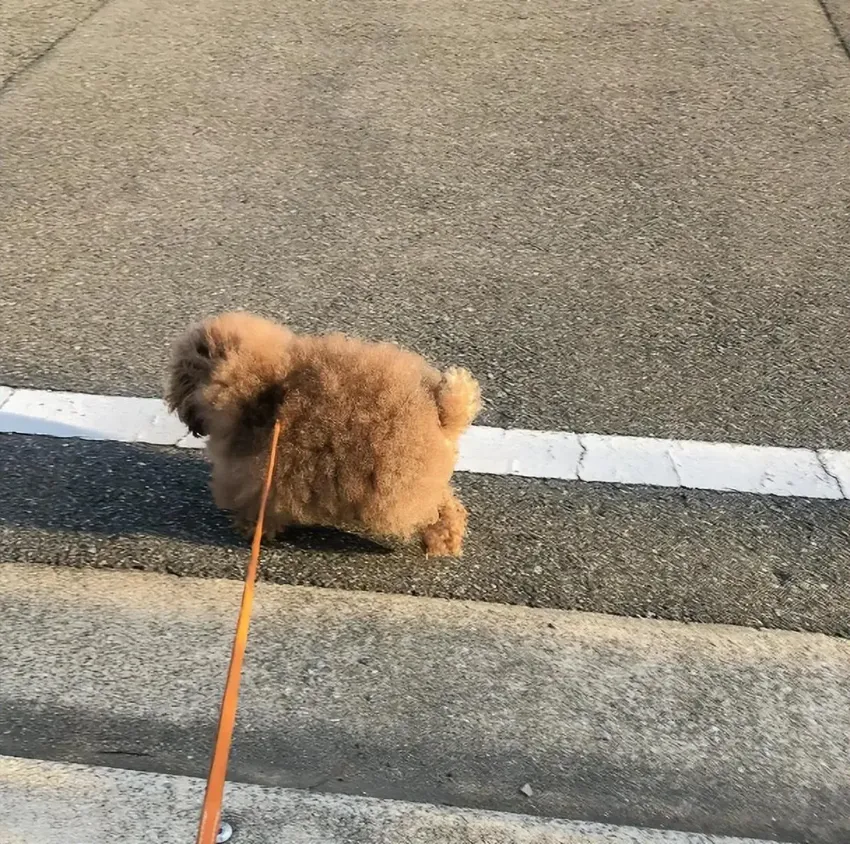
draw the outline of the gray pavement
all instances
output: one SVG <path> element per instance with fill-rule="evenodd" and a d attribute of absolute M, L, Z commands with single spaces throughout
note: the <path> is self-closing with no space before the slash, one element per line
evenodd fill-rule
<path fill-rule="evenodd" d="M 525 815 L 457 810 L 444 807 L 265 788 L 238 783 L 228 785 L 225 803 L 227 819 L 234 830 L 233 844 L 454 844 L 771 844 L 754 840 L 618 827 L 578 822 L 548 821 Z M 138 844 L 140 839 L 161 844 L 185 844 L 195 837 L 204 784 L 202 780 L 110 768 L 95 768 L 0 756 L 0 801 L 5 809 L 0 821 L 0 839 L 6 844 Z"/>
<path fill-rule="evenodd" d="M 819 4 L 793 0 L 687 3 L 674 0 L 557 3 L 432 3 L 208 1 L 202 5 L 112 0 L 0 96 L 0 321 L 0 382 L 106 392 L 158 394 L 167 342 L 191 318 L 229 307 L 250 307 L 309 330 L 342 329 L 405 341 L 438 361 L 467 363 L 486 383 L 487 423 L 817 446 L 850 447 L 850 378 L 843 350 L 849 313 L 850 63 Z"/>
<path fill-rule="evenodd" d="M 461 560 L 425 560 L 418 548 L 387 548 L 330 531 L 295 531 L 263 551 L 262 576 L 276 582 L 435 596 L 663 618 L 809 630 L 850 637 L 850 503 L 698 492 L 466 475 L 456 478 L 472 517 L 466 552 Z M 248 548 L 213 504 L 207 485 L 208 470 L 200 453 L 129 444 L 90 442 L 0 435 L 0 559 L 12 562 L 143 569 L 184 575 L 241 577 Z"/>
<path fill-rule="evenodd" d="M 850 836 L 850 802 L 848 685 L 850 642 L 816 635 L 661 622 L 478 604 L 265 585 L 259 586 L 229 776 L 233 781 L 627 825 L 820 844 L 844 844 Z M 204 777 L 241 586 L 232 582 L 187 580 L 149 574 L 0 565 L 0 657 L 2 662 L 0 754 Z"/>

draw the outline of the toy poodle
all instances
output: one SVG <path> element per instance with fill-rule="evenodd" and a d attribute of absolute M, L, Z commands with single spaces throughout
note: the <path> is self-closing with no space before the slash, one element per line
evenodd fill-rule
<path fill-rule="evenodd" d="M 427 556 L 460 556 L 468 515 L 450 485 L 458 450 L 458 440 L 481 409 L 479 386 L 467 370 L 453 367 L 441 373 L 416 354 L 391 344 L 362 341 L 342 335 L 299 335 L 279 324 L 242 312 L 223 314 L 190 328 L 174 345 L 166 401 L 195 436 L 208 436 L 207 450 L 212 466 L 212 489 L 217 506 L 233 512 L 238 528 L 250 534 L 257 518 L 272 429 L 276 419 L 282 423 L 273 484 L 267 508 L 265 535 L 270 538 L 290 525 L 328 526 L 376 537 L 420 540 Z"/>

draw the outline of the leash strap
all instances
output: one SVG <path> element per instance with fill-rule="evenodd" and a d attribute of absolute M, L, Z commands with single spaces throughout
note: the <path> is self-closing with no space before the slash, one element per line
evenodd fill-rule
<path fill-rule="evenodd" d="M 250 560 L 248 564 L 227 677 L 221 705 L 218 726 L 197 836 L 195 844 L 214 844 L 218 835 L 227 768 L 235 722 L 242 671 L 252 610 L 255 585 L 258 569 L 264 518 L 273 476 L 280 430 L 280 422 L 276 421 L 273 431 L 269 456 L 258 516 L 253 537 Z"/>

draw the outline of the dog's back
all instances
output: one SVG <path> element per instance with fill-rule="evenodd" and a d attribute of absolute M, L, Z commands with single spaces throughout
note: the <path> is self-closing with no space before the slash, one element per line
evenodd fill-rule
<path fill-rule="evenodd" d="M 288 500 L 285 506 L 299 522 L 361 525 L 373 532 L 409 536 L 419 526 L 433 522 L 454 468 L 458 431 L 447 432 L 441 421 L 438 401 L 442 375 L 417 355 L 389 344 L 368 343 L 339 335 L 300 338 L 285 382 L 280 414 L 284 432 L 279 455 L 282 488 Z"/>

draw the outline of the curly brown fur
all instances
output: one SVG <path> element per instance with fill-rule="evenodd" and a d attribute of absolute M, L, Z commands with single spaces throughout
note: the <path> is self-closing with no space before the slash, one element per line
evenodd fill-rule
<path fill-rule="evenodd" d="M 481 409 L 479 385 L 465 369 L 453 368 L 441 374 L 418 355 L 390 344 L 365 342 L 340 335 L 297 335 L 282 326 L 246 313 L 228 313 L 192 327 L 175 343 L 166 398 L 169 405 L 196 436 L 208 436 L 214 498 L 219 507 L 232 511 L 238 526 L 251 529 L 257 517 L 264 469 L 274 421 L 280 419 L 282 429 L 274 481 L 266 517 L 266 535 L 272 536 L 289 525 L 323 525 L 407 540 L 418 535 L 428 556 L 461 554 L 467 513 L 450 486 L 460 436 Z"/>

